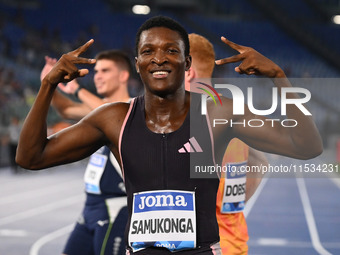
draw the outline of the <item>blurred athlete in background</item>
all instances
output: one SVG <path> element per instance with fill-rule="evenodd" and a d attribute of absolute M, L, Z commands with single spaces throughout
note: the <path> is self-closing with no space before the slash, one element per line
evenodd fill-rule
<path fill-rule="evenodd" d="M 243 211 L 245 203 L 254 193 L 261 180 L 261 174 L 248 172 L 246 177 L 245 173 L 238 174 L 236 177 L 224 176 L 228 173 L 222 173 L 217 195 L 216 208 L 217 219 L 219 224 L 220 242 L 223 254 L 234 255 L 247 254 L 248 248 L 247 244 L 248 238 L 247 226 Z M 189 34 L 190 50 L 190 54 L 192 58 L 192 63 L 190 69 L 186 71 L 185 80 L 185 84 L 186 90 L 190 91 L 190 84 L 199 81 L 203 78 L 206 83 L 212 76 L 215 65 L 215 52 L 212 44 L 205 37 L 193 33 Z M 230 166 L 239 167 L 243 165 L 267 165 L 268 163 L 264 153 L 251 148 L 238 139 L 234 138 L 230 142 L 224 155 L 223 159 L 222 166 Z M 230 192 L 235 185 L 242 187 L 237 194 Z"/>
<path fill-rule="evenodd" d="M 108 147 L 103 146 L 90 157 L 84 176 L 86 196 L 86 201 L 82 214 L 68 240 L 64 250 L 64 254 L 71 255 L 77 255 L 82 254 L 87 255 L 118 255 L 125 253 L 124 233 L 127 220 L 126 194 L 120 166 Z M 129 58 L 124 52 L 117 50 L 101 51 L 96 57 L 97 61 L 94 68 L 94 82 L 97 92 L 102 98 L 98 97 L 79 85 L 77 81 L 73 80 L 65 85 L 59 83 L 59 88 L 65 93 L 75 95 L 81 102 L 76 102 L 65 96 L 56 90 L 54 94 L 52 104 L 60 115 L 67 119 L 79 120 L 94 109 L 105 103 L 120 102 L 128 102 L 130 99 L 128 91 L 128 81 L 132 71 L 132 66 Z M 41 74 L 41 79 L 51 70 L 56 62 L 56 59 L 46 57 L 46 63 Z"/>

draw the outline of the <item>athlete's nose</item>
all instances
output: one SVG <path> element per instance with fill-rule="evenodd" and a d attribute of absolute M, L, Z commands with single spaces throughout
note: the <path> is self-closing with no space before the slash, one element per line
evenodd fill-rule
<path fill-rule="evenodd" d="M 152 63 L 154 63 L 158 65 L 161 65 L 167 62 L 168 60 L 166 54 L 161 50 L 157 50 L 154 55 L 152 59 Z"/>
<path fill-rule="evenodd" d="M 103 73 L 100 71 L 96 71 L 98 72 L 95 72 L 94 76 L 94 80 L 98 80 L 102 79 Z"/>

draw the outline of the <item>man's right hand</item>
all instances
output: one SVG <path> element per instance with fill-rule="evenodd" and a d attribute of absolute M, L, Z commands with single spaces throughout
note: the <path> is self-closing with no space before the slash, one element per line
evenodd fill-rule
<path fill-rule="evenodd" d="M 47 81 L 49 84 L 56 85 L 62 82 L 66 83 L 78 77 L 82 77 L 89 73 L 88 69 L 78 69 L 76 64 L 93 64 L 97 61 L 94 59 L 90 59 L 79 57 L 79 55 L 86 51 L 94 42 L 93 38 L 86 43 L 75 50 L 63 55 L 53 66 L 49 72 L 45 76 L 42 81 Z M 46 66 L 46 70 L 54 62 L 52 58 L 49 62 L 48 66 L 45 65 L 44 70 Z M 43 75 L 42 71 L 41 77 Z"/>
<path fill-rule="evenodd" d="M 75 92 L 79 87 L 80 86 L 76 80 L 75 78 L 74 80 L 73 80 L 69 82 L 65 85 L 63 83 L 59 83 L 58 86 L 61 91 L 67 94 L 69 94 L 73 95 Z M 57 60 L 56 58 L 52 58 L 48 56 L 45 56 L 45 65 L 42 70 L 41 73 L 40 78 L 41 82 L 45 76 L 50 72 L 53 67 L 57 62 Z"/>

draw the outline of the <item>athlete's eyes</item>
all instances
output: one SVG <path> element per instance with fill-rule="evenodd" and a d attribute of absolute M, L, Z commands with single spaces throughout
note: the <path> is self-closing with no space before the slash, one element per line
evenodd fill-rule
<path fill-rule="evenodd" d="M 169 47 L 168 52 L 172 54 L 180 52 L 176 49 L 174 48 L 170 48 Z"/>
<path fill-rule="evenodd" d="M 145 55 L 146 53 L 146 55 L 151 53 L 151 49 L 144 49 L 141 51 L 142 52 L 140 53 Z"/>

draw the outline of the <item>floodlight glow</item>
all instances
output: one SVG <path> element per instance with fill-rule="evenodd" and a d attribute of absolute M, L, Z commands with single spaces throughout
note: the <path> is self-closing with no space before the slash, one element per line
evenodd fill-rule
<path fill-rule="evenodd" d="M 132 8 L 132 12 L 135 14 L 146 15 L 150 13 L 150 7 L 146 5 L 134 5 Z"/>
<path fill-rule="evenodd" d="M 335 15 L 335 17 L 334 15 L 332 19 L 334 24 L 340 25 L 340 15 Z"/>

